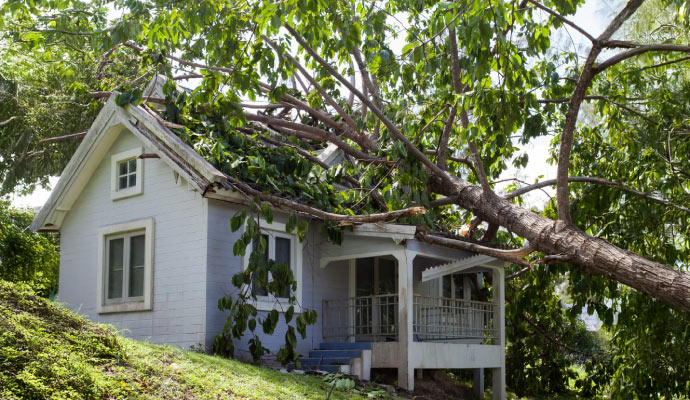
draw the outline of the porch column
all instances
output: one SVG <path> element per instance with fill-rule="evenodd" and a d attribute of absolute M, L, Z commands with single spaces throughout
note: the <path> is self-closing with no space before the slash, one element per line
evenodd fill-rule
<path fill-rule="evenodd" d="M 398 372 L 398 381 L 400 386 L 410 391 L 414 390 L 414 363 L 411 354 L 413 343 L 413 263 L 415 252 L 409 252 L 405 250 L 395 255 L 398 262 L 399 284 L 399 296 L 398 325 L 399 329 L 398 340 L 399 359 Z"/>
<path fill-rule="evenodd" d="M 496 310 L 495 313 L 496 344 L 501 346 L 500 355 L 500 368 L 492 368 L 492 391 L 494 400 L 503 400 L 506 398 L 505 359 L 505 312 L 504 273 L 504 269 L 500 267 L 496 268 L 492 268 L 493 277 L 493 292 L 494 290 L 493 301 Z"/>

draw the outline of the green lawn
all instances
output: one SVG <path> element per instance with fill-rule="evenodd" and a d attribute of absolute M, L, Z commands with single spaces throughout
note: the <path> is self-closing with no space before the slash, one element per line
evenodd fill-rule
<path fill-rule="evenodd" d="M 330 385 L 321 377 L 287 374 L 235 361 L 171 347 L 143 343 L 118 336 L 111 327 L 95 324 L 45 300 L 36 296 L 28 289 L 0 281 L 0 399 L 265 399 L 325 399 Z M 334 391 L 332 399 L 372 398 L 375 394 L 356 389 L 348 391 Z"/>

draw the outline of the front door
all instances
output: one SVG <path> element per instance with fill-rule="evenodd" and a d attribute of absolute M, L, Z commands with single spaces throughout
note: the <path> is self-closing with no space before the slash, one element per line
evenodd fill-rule
<path fill-rule="evenodd" d="M 396 259 L 390 256 L 358 258 L 355 265 L 355 302 L 354 307 L 355 329 L 355 337 L 357 341 L 382 341 L 394 339 L 397 335 L 397 311 L 398 271 Z"/>

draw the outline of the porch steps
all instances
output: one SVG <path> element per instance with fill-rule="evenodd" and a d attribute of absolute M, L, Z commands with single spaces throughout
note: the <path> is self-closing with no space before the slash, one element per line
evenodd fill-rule
<path fill-rule="evenodd" d="M 334 342 L 327 342 L 325 343 L 321 343 L 318 350 L 371 350 L 372 347 L 370 342 L 344 342 L 340 343 Z"/>
<path fill-rule="evenodd" d="M 318 349 L 320 350 L 313 350 L 309 352 L 309 358 L 355 358 L 361 356 L 362 350 L 324 350 Z"/>
<path fill-rule="evenodd" d="M 301 358 L 301 369 L 306 370 L 319 370 L 334 373 L 345 373 L 359 376 L 362 379 L 369 380 L 369 368 L 371 357 L 371 343 L 358 342 L 356 343 L 321 343 L 318 349 L 313 350 L 309 352 L 309 357 Z"/>

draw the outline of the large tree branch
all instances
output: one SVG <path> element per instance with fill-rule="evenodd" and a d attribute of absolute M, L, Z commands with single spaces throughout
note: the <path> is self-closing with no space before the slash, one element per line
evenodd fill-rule
<path fill-rule="evenodd" d="M 344 151 L 357 159 L 372 162 L 383 164 L 389 164 L 387 160 L 368 154 L 354 148 L 338 138 L 335 133 L 315 127 L 264 115 L 258 114 L 244 113 L 247 120 L 265 123 L 268 125 L 282 127 L 309 134 L 311 139 L 330 142 L 334 144 Z"/>
<path fill-rule="evenodd" d="M 556 195 L 558 214 L 558 218 L 567 223 L 571 223 L 571 217 L 569 203 L 569 190 L 568 186 L 569 162 L 575 128 L 581 104 L 594 77 L 598 73 L 594 69 L 594 65 L 598 56 L 602 50 L 602 43 L 608 40 L 645 0 L 630 0 L 612 21 L 602 34 L 595 40 L 584 65 L 569 103 L 560 139 L 560 143 L 557 170 L 557 191 Z"/>
<path fill-rule="evenodd" d="M 336 112 L 346 122 L 339 127 L 341 134 L 349 139 L 354 141 L 359 144 L 362 148 L 374 151 L 377 146 L 370 136 L 358 131 L 356 122 L 352 118 L 338 103 L 333 97 L 329 95 L 326 91 L 292 55 L 282 51 L 275 43 L 265 36 L 261 38 L 268 43 L 280 56 L 287 58 L 318 92 L 321 96 Z"/>
<path fill-rule="evenodd" d="M 308 206 L 301 203 L 278 196 L 267 194 L 238 179 L 228 176 L 227 178 L 231 187 L 251 197 L 258 197 L 260 200 L 268 202 L 282 210 L 299 213 L 324 220 L 337 222 L 343 225 L 384 222 L 388 222 L 407 217 L 423 214 L 426 212 L 425 208 L 420 206 L 382 213 L 377 213 L 362 215 L 345 215 L 332 213 Z"/>
<path fill-rule="evenodd" d="M 334 77 L 359 98 L 383 123 L 389 130 L 394 138 L 404 144 L 409 152 L 437 176 L 447 181 L 452 180 L 449 174 L 442 170 L 425 156 L 422 151 L 413 144 L 398 128 L 394 123 L 389 120 L 383 112 L 346 79 L 339 73 L 325 60 L 313 50 L 297 31 L 288 24 L 283 25 L 298 42 L 306 52 L 320 64 Z"/>
<path fill-rule="evenodd" d="M 437 150 L 437 163 L 440 168 L 447 171 L 447 155 L 448 145 L 450 134 L 452 130 L 456 115 L 457 111 L 457 104 L 451 107 L 450 113 L 446 122 L 440 138 Z"/>
<path fill-rule="evenodd" d="M 568 19 L 545 6 L 533 0 L 527 0 L 531 3 L 540 9 L 555 17 L 557 19 L 563 23 L 575 29 L 576 30 L 592 42 L 595 42 L 595 38 L 585 30 Z"/>
<path fill-rule="evenodd" d="M 525 266 L 531 266 L 530 262 L 523 258 L 535 250 L 531 247 L 513 250 L 505 250 L 484 246 L 471 242 L 449 238 L 442 236 L 417 232 L 416 236 L 420 239 L 428 243 L 473 252 L 484 254 L 505 261 Z"/>
<path fill-rule="evenodd" d="M 429 182 L 429 190 L 448 197 L 453 197 L 456 204 L 491 224 L 496 224 L 525 239 L 537 250 L 549 255 L 558 255 L 568 259 L 570 264 L 578 267 L 590 274 L 601 275 L 619 282 L 668 304 L 690 312 L 690 274 L 678 271 L 625 250 L 603 240 L 589 236 L 575 227 L 562 221 L 554 221 L 514 204 L 499 196 L 484 196 L 481 188 L 456 178 L 451 184 L 432 178 Z"/>
<path fill-rule="evenodd" d="M 681 205 L 675 204 L 667 200 L 652 194 L 636 190 L 617 182 L 610 181 L 603 178 L 576 176 L 567 178 L 569 182 L 578 182 L 591 183 L 608 187 L 615 188 L 663 205 L 675 208 L 682 211 L 690 213 L 690 208 Z M 505 195 L 504 198 L 509 199 L 514 198 L 535 190 L 554 185 L 557 183 L 557 179 L 550 179 L 520 188 Z"/>
<path fill-rule="evenodd" d="M 603 62 L 597 65 L 593 70 L 595 74 L 599 73 L 612 66 L 632 57 L 649 52 L 679 52 L 690 53 L 690 46 L 674 44 L 656 44 L 652 45 L 640 45 L 632 49 L 615 55 Z"/>

